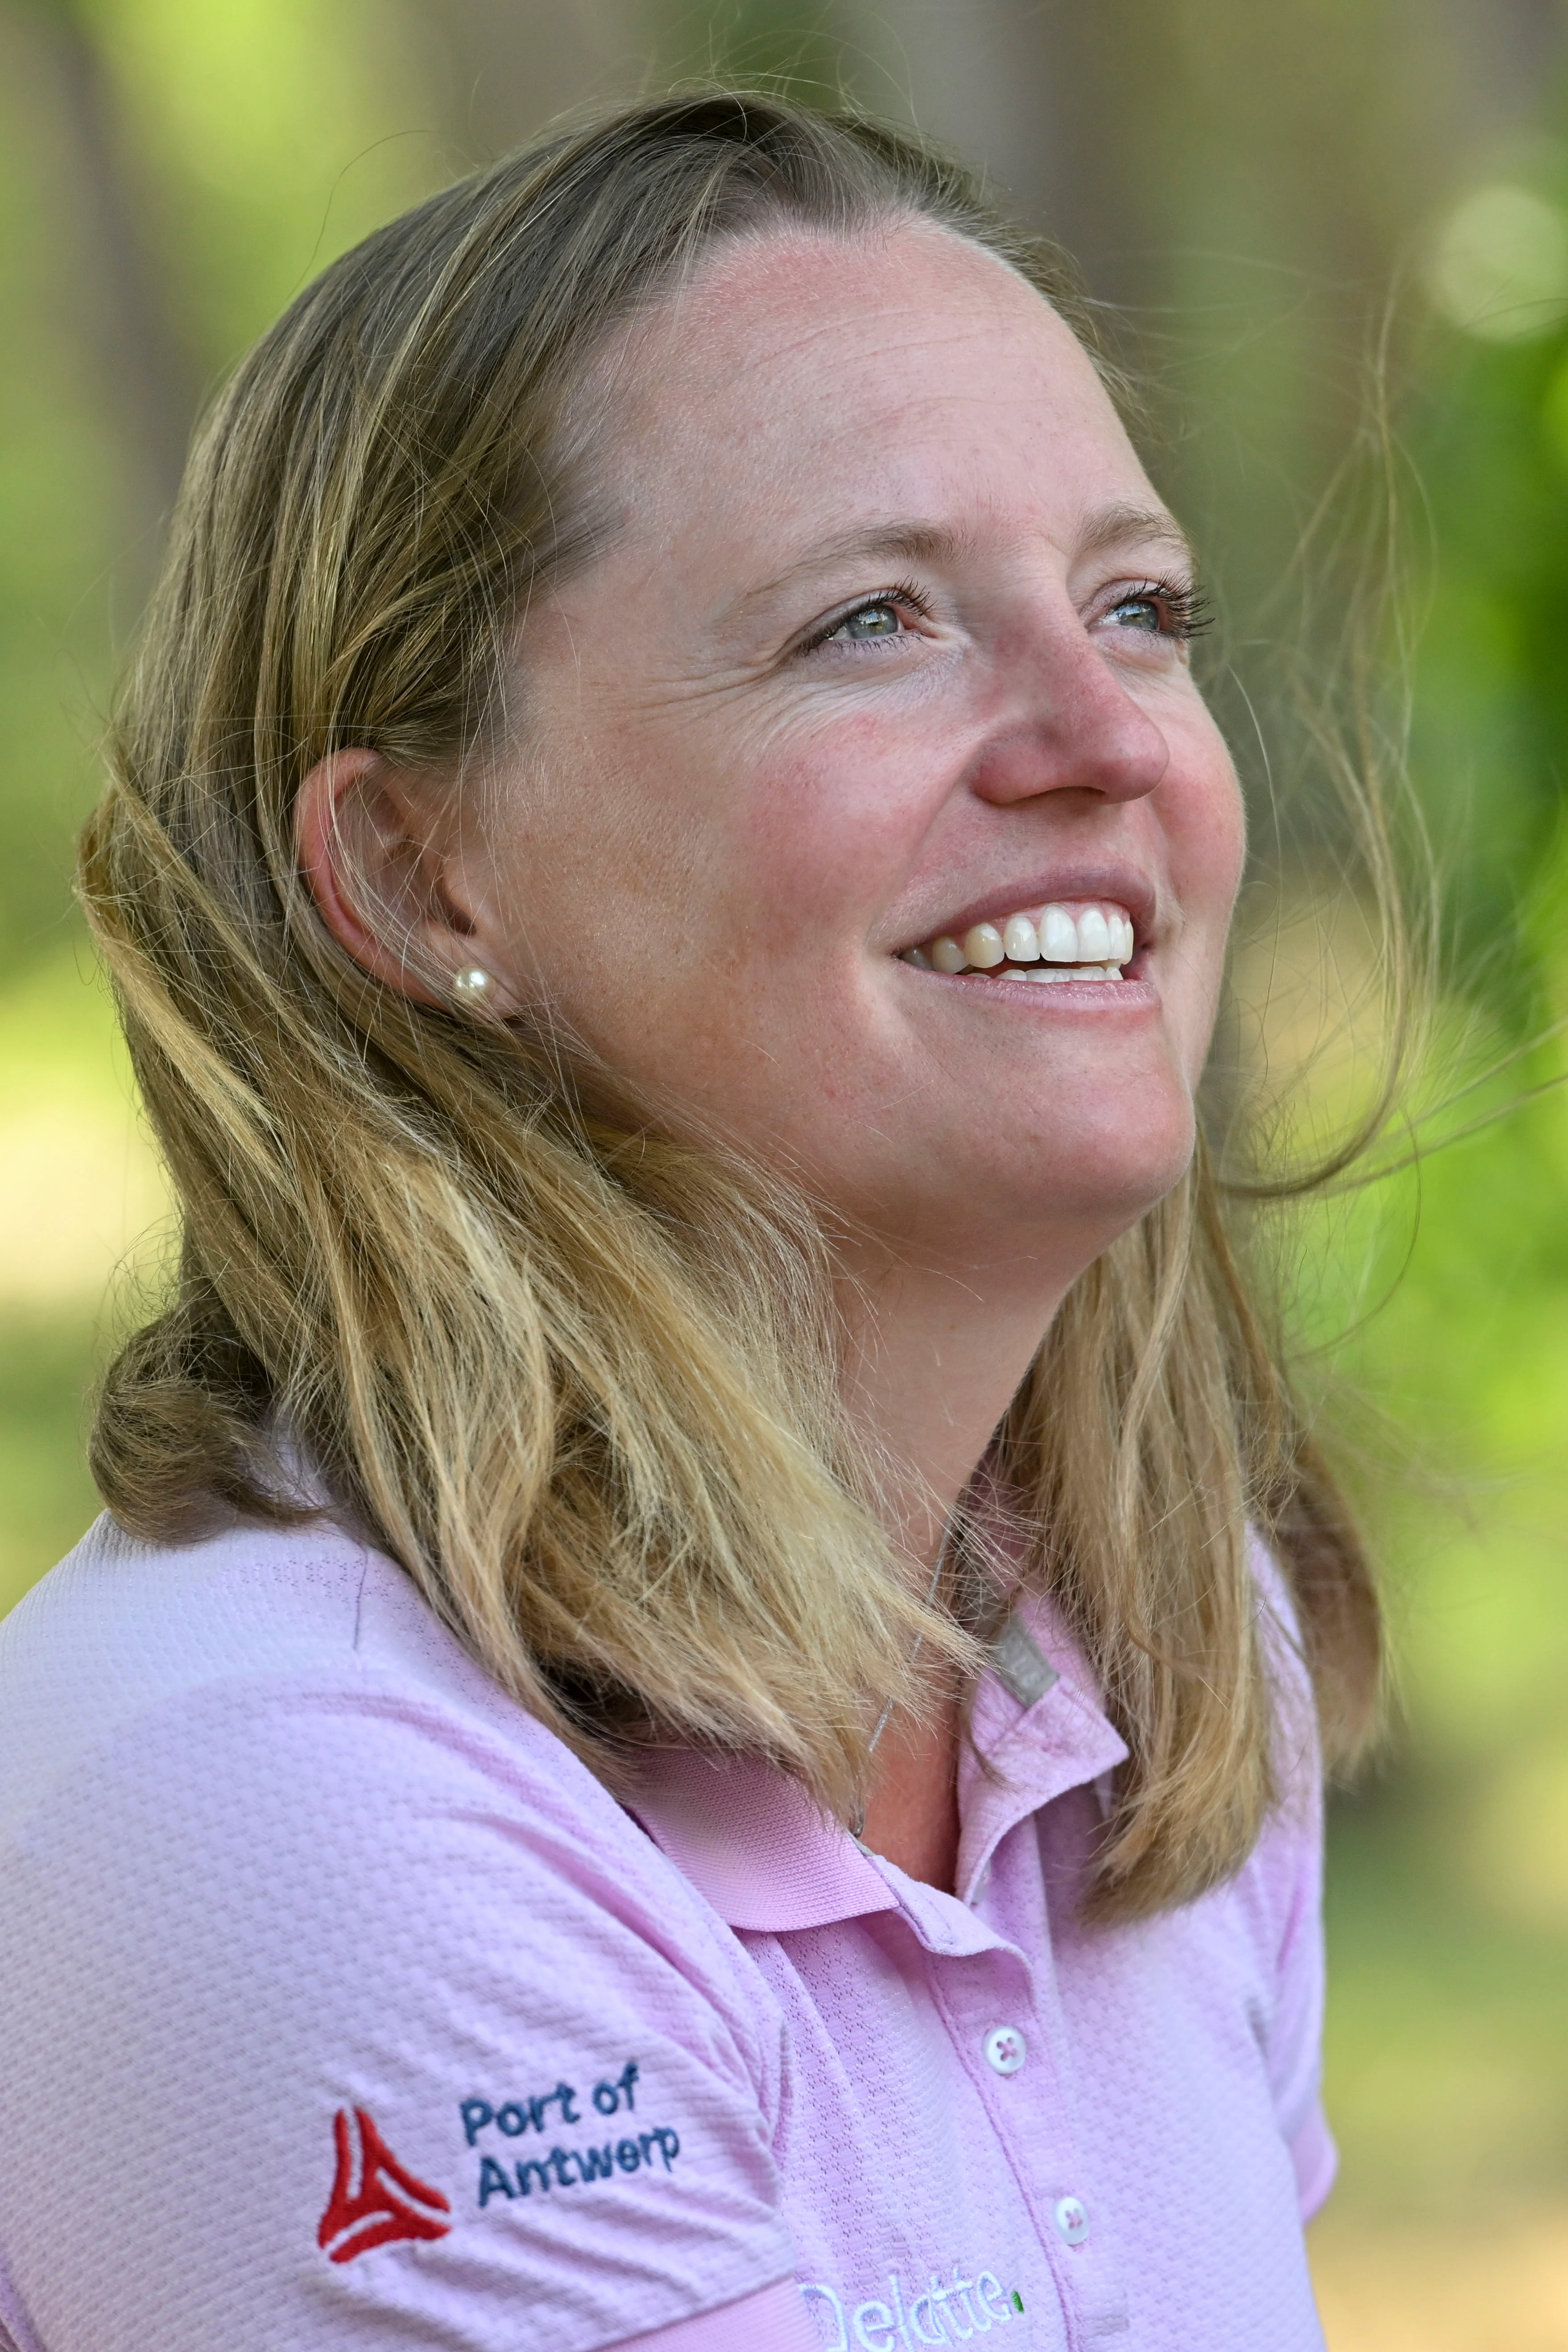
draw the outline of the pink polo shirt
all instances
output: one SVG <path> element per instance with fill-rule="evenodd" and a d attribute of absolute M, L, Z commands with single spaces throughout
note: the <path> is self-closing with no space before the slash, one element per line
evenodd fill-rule
<path fill-rule="evenodd" d="M 904 2352 L 1001 2333 L 999 2351 L 1296 2352 L 1321 2347 L 1300 2228 L 1333 2170 L 1316 2093 L 1321 1990 L 1318 1781 L 1302 1680 L 1281 1634 L 1292 1792 L 1239 1877 L 1204 1900 L 1132 1927 L 1088 1932 L 1073 1909 L 1107 1775 L 1124 1754 L 1068 1639 L 1044 1603 L 1013 1618 L 980 1693 L 962 1781 L 959 1893 L 949 1897 L 864 1851 L 765 1768 L 662 1752 L 631 1814 L 470 1662 L 391 1562 L 326 1524 L 286 1535 L 240 1528 L 184 1551 L 142 1549 L 103 1523 L 0 1627 L 0 2334 L 18 2352 L 534 2351 Z"/>

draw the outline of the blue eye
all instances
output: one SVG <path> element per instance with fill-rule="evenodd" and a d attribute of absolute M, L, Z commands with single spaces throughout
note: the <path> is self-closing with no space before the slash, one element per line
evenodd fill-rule
<path fill-rule="evenodd" d="M 1104 618 L 1121 627 L 1184 644 L 1208 625 L 1208 609 L 1199 591 L 1190 584 L 1173 581 L 1151 582 L 1137 590 L 1121 596 L 1105 613 Z"/>
<path fill-rule="evenodd" d="M 1113 607 L 1108 616 L 1122 625 L 1154 634 L 1163 634 L 1165 627 L 1165 618 L 1157 601 L 1152 597 L 1137 597 L 1124 600 Z"/>
<path fill-rule="evenodd" d="M 855 643 L 900 634 L 902 625 L 901 617 L 896 606 L 889 602 L 868 604 L 846 616 L 832 634 Z"/>
<path fill-rule="evenodd" d="M 809 653 L 830 645 L 858 645 L 912 637 L 919 634 L 910 616 L 929 618 L 930 607 L 925 598 L 913 584 L 897 583 L 866 599 L 836 620 L 819 628 L 801 650 Z"/>

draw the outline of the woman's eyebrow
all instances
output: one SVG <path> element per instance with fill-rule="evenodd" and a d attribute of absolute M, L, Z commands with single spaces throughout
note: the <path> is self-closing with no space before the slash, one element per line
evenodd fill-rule
<path fill-rule="evenodd" d="M 952 563 L 973 552 L 971 535 L 944 524 L 913 521 L 889 521 L 869 524 L 826 537 L 775 576 L 736 597 L 721 616 L 725 623 L 742 621 L 803 580 L 847 562 L 880 560 L 907 563 Z M 1190 542 L 1173 518 L 1164 508 L 1118 501 L 1099 509 L 1088 523 L 1074 550 L 1079 560 L 1133 541 L 1163 546 L 1191 567 L 1194 562 Z"/>
<path fill-rule="evenodd" d="M 968 535 L 944 525 L 916 522 L 885 522 L 861 527 L 823 539 L 779 574 L 738 596 L 723 614 L 726 620 L 741 619 L 788 590 L 800 580 L 846 562 L 878 559 L 904 563 L 943 563 L 960 559 L 971 544 Z"/>
<path fill-rule="evenodd" d="M 864 526 L 824 538 L 778 574 L 736 597 L 724 617 L 740 617 L 784 592 L 801 579 L 844 562 L 879 558 L 905 562 L 952 562 L 973 551 L 971 535 L 945 524 L 890 520 Z M 1074 551 L 1082 558 L 1134 540 L 1162 545 L 1191 565 L 1194 560 L 1190 541 L 1167 509 L 1117 500 L 1094 512 L 1079 536 Z"/>
<path fill-rule="evenodd" d="M 1191 543 L 1173 516 L 1162 507 L 1116 501 L 1096 511 L 1077 541 L 1075 552 L 1080 560 L 1134 541 L 1160 546 L 1179 556 L 1189 569 L 1196 563 Z"/>

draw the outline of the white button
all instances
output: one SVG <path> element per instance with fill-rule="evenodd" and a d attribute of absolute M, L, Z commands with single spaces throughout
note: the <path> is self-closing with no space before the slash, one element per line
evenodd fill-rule
<path fill-rule="evenodd" d="M 1057 2228 L 1068 2244 L 1077 2246 L 1088 2237 L 1089 2225 L 1086 2207 L 1074 2196 L 1065 2196 L 1057 2201 L 1054 2210 L 1054 2218 Z"/>
<path fill-rule="evenodd" d="M 988 2032 L 984 2043 L 984 2053 L 987 2062 L 999 2074 L 1009 2075 L 1017 2072 L 1026 2063 L 1026 2044 L 1021 2031 L 1009 2026 L 999 2026 Z"/>

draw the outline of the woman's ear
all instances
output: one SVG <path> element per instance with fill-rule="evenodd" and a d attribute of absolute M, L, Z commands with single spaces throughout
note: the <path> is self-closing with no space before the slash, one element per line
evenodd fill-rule
<path fill-rule="evenodd" d="M 454 858 L 440 838 L 445 827 L 417 789 L 368 749 L 348 749 L 321 761 L 299 788 L 295 821 L 296 851 L 300 869 L 324 923 L 345 953 L 376 978 L 421 1004 L 450 1002 L 458 976 L 479 969 L 488 976 L 479 986 L 457 989 L 459 998 L 501 1014 L 515 1009 L 508 980 L 472 912 L 466 908 Z"/>

